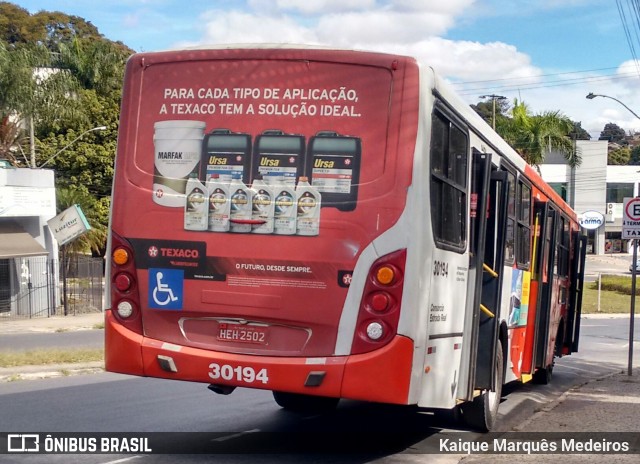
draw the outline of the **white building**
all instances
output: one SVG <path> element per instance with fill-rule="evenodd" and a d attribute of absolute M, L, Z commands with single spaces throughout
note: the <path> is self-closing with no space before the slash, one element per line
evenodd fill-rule
<path fill-rule="evenodd" d="M 32 169 L 0 168 L 0 315 L 7 314 L 31 317 L 55 307 L 58 277 L 57 263 L 58 253 L 58 246 L 46 222 L 56 215 L 56 203 L 54 177 L 54 170 Z"/>
<path fill-rule="evenodd" d="M 621 239 L 623 202 L 624 198 L 639 196 L 640 166 L 607 166 L 607 141 L 577 141 L 577 148 L 581 151 L 582 163 L 578 168 L 572 169 L 564 161 L 561 155 L 552 153 L 540 167 L 540 171 L 544 180 L 553 186 L 556 191 L 571 205 L 581 218 L 587 213 L 596 211 L 604 217 L 604 225 L 596 229 L 588 230 L 588 253 L 598 254 L 613 253 L 630 253 L 629 240 Z"/>

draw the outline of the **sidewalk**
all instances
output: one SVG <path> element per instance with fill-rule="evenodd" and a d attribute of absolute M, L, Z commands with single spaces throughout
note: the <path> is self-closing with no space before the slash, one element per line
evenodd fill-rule
<path fill-rule="evenodd" d="M 101 330 L 104 326 L 104 312 L 76 315 L 44 317 L 25 319 L 0 319 L 0 336 L 8 335 L 50 333 L 86 330 Z M 76 374 L 100 372 L 104 369 L 104 362 L 92 362 L 6 367 L 0 367 L 0 382 L 19 380 L 51 378 Z"/>
<path fill-rule="evenodd" d="M 626 371 L 612 375 L 576 387 L 568 391 L 513 429 L 514 432 L 520 432 L 523 440 L 531 440 L 540 444 L 547 435 L 535 435 L 542 432 L 552 432 L 568 441 L 572 439 L 584 443 L 591 439 L 599 444 L 616 442 L 620 443 L 629 442 L 637 451 L 640 425 L 640 372 L 634 371 L 632 376 L 628 376 Z M 459 456 L 461 464 L 493 463 L 509 463 L 518 462 L 542 464 L 552 463 L 573 464 L 598 464 L 603 462 L 628 463 L 637 463 L 640 459 L 637 454 L 589 453 L 583 452 L 572 454 L 566 452 L 556 454 L 524 453 L 515 454 L 498 454 Z M 630 438 L 629 432 L 637 434 Z"/>
<path fill-rule="evenodd" d="M 86 330 L 102 328 L 104 324 L 104 312 L 97 313 L 91 313 L 78 315 L 60 316 L 42 317 L 27 319 L 4 319 L 0 316 L 0 335 L 6 334 L 60 332 L 65 331 Z"/>

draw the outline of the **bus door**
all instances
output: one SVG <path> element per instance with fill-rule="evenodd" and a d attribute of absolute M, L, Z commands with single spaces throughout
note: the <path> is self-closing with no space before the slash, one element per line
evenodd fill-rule
<path fill-rule="evenodd" d="M 583 291 L 584 273 L 586 253 L 587 236 L 577 231 L 572 231 L 573 253 L 573 258 L 571 262 L 571 272 L 569 306 L 567 316 L 567 329 L 562 350 L 562 354 L 570 354 L 578 351 L 581 310 Z"/>
<path fill-rule="evenodd" d="M 556 248 L 556 235 L 557 212 L 546 202 L 540 202 L 536 201 L 534 205 L 534 213 L 539 219 L 540 232 L 536 250 L 539 264 L 537 301 L 536 306 L 536 318 L 535 322 L 536 334 L 534 346 L 533 367 L 538 368 L 547 368 L 547 347 L 550 334 L 551 312 L 553 302 L 554 270 Z"/>
<path fill-rule="evenodd" d="M 473 388 L 495 390 L 494 369 L 498 336 L 499 319 L 498 315 L 500 306 L 502 279 L 501 269 L 504 256 L 504 248 L 506 232 L 507 175 L 505 171 L 491 170 L 490 154 L 482 153 L 474 149 L 473 159 L 471 248 L 470 269 L 475 269 L 475 286 L 473 306 L 473 325 L 470 343 L 472 344 L 471 366 L 469 380 L 473 379 Z M 474 200 L 477 204 L 474 218 L 473 209 Z"/>

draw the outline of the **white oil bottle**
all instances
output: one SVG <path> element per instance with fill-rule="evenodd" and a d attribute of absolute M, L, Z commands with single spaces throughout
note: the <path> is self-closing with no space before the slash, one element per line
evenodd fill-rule
<path fill-rule="evenodd" d="M 252 233 L 263 234 L 272 234 L 274 231 L 274 216 L 275 206 L 273 190 L 262 178 L 254 180 L 251 189 L 253 191 L 252 206 L 252 219 L 254 223 L 252 226 Z"/>
<path fill-rule="evenodd" d="M 234 177 L 229 185 L 230 193 L 230 231 L 237 233 L 251 233 L 252 204 L 252 191 L 243 183 L 241 179 Z"/>
<path fill-rule="evenodd" d="M 206 231 L 208 226 L 208 193 L 206 187 L 196 178 L 196 174 L 192 173 L 186 184 L 185 193 L 184 222 L 184 230 Z"/>
<path fill-rule="evenodd" d="M 206 187 L 209 195 L 208 200 L 208 230 L 218 232 L 227 232 L 230 228 L 230 194 L 229 183 L 222 180 L 218 174 L 213 174 L 206 183 Z"/>
<path fill-rule="evenodd" d="M 268 180 L 274 194 L 274 234 L 281 235 L 294 235 L 296 232 L 296 222 L 297 212 L 296 207 L 297 203 L 296 198 L 296 193 L 294 187 L 288 184 L 284 183 L 284 179 L 279 175 L 273 179 L 269 175 Z"/>
<path fill-rule="evenodd" d="M 297 206 L 297 222 L 296 231 L 297 235 L 310 236 L 319 235 L 321 203 L 321 197 L 319 191 L 309 184 L 308 178 L 303 176 L 299 180 L 296 190 Z"/>

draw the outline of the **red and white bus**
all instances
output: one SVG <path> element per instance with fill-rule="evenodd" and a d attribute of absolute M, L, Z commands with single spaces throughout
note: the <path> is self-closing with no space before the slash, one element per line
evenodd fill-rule
<path fill-rule="evenodd" d="M 127 63 L 114 182 L 108 254 L 108 304 L 106 314 L 106 369 L 113 372 L 207 383 L 214 392 L 227 394 L 240 387 L 271 390 L 280 407 L 298 410 L 331 408 L 342 398 L 433 408 L 460 409 L 469 425 L 488 431 L 495 423 L 503 382 L 549 381 L 555 358 L 577 351 L 585 243 L 575 213 L 503 140 L 428 67 L 409 57 L 376 53 L 289 46 L 253 48 L 209 48 L 135 54 Z"/>

